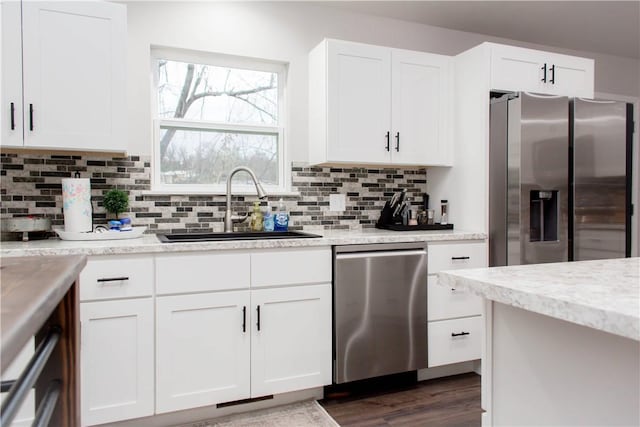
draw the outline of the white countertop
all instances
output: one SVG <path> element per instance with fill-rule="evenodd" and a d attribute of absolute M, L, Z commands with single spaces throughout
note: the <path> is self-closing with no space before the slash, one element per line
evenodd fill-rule
<path fill-rule="evenodd" d="M 436 231 L 407 231 L 403 232 L 373 229 L 366 229 L 359 231 L 335 230 L 309 231 L 309 233 L 322 235 L 322 238 L 280 239 L 266 240 L 245 240 L 206 242 L 161 243 L 155 235 L 149 234 L 136 239 L 120 240 L 85 241 L 63 241 L 57 238 L 53 239 L 25 242 L 2 242 L 0 250 L 0 257 L 19 256 L 70 255 L 80 254 L 95 255 L 200 251 L 246 249 L 284 248 L 360 244 L 437 241 L 478 240 L 486 239 L 486 233 L 460 231 L 456 230 Z"/>
<path fill-rule="evenodd" d="M 624 258 L 619 259 L 542 264 L 447 271 L 439 273 L 439 284 L 467 291 L 491 300 L 570 322 L 640 341 L 640 258 Z"/>

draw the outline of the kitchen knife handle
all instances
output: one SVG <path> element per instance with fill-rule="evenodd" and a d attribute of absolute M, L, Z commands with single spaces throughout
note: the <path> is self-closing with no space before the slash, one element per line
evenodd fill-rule
<path fill-rule="evenodd" d="M 468 332 L 463 332 L 465 331 L 458 333 L 451 333 L 451 336 L 453 337 L 469 335 L 471 334 Z"/>
<path fill-rule="evenodd" d="M 12 101 L 10 104 L 10 116 L 11 130 L 15 130 L 15 105 Z"/>
<path fill-rule="evenodd" d="M 391 132 L 387 131 L 386 136 L 386 151 L 389 152 L 390 150 L 390 133 Z"/>
<path fill-rule="evenodd" d="M 260 331 L 260 307 L 258 304 L 257 309 L 257 331 Z"/>
<path fill-rule="evenodd" d="M 246 331 L 246 306 L 243 306 L 242 312 L 243 310 L 243 315 L 242 330 L 244 334 Z"/>
<path fill-rule="evenodd" d="M 396 146 L 395 148 L 397 152 L 399 152 L 399 148 L 400 142 L 399 132 L 397 132 L 395 138 L 396 136 Z"/>
<path fill-rule="evenodd" d="M 543 67 L 540 68 L 543 70 L 543 78 L 540 80 L 544 83 L 548 82 L 547 81 L 547 65 L 548 64 L 544 63 Z"/>
<path fill-rule="evenodd" d="M 555 84 L 555 64 L 550 67 L 551 76 L 550 81 L 551 84 Z"/>
<path fill-rule="evenodd" d="M 29 117 L 30 123 L 29 125 L 30 131 L 33 131 L 34 129 L 33 108 L 33 104 L 29 104 Z"/>

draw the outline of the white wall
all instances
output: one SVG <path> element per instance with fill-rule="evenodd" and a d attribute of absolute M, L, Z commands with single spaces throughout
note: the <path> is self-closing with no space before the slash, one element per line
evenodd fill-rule
<path fill-rule="evenodd" d="M 150 45 L 183 48 L 284 61 L 290 65 L 287 85 L 288 109 L 286 121 L 290 161 L 307 161 L 307 53 L 324 38 L 328 37 L 437 53 L 454 55 L 484 41 L 493 41 L 594 58 L 596 62 L 596 91 L 640 97 L 640 61 L 628 58 L 558 49 L 395 20 L 349 12 L 311 4 L 282 2 L 278 3 L 264 2 L 126 2 L 128 9 L 128 88 L 129 150 L 131 154 L 150 154 L 152 133 L 150 112 L 151 86 Z"/>

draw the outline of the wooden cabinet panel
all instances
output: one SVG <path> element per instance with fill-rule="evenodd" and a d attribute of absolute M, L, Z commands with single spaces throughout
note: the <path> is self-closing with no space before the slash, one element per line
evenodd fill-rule
<path fill-rule="evenodd" d="M 152 415 L 154 411 L 154 347 L 153 298 L 142 298 L 128 300 L 89 302 L 80 303 L 81 331 L 81 416 L 83 425 L 92 425 Z"/>
<path fill-rule="evenodd" d="M 162 413 L 248 398 L 250 393 L 250 328 L 249 291 L 226 292 L 158 297 L 156 301 L 156 413 Z"/>
<path fill-rule="evenodd" d="M 188 253 L 156 256 L 156 291 L 158 295 L 177 293 L 204 292 L 250 288 L 250 254 L 246 252 L 192 252 Z"/>
<path fill-rule="evenodd" d="M 268 289 L 252 291 L 252 313 L 256 318 L 252 325 L 251 380 L 251 396 L 255 397 L 286 392 L 325 385 L 331 383 L 331 353 L 332 349 L 331 302 L 331 284 L 315 285 Z M 258 330 L 258 309 L 260 313 Z"/>
<path fill-rule="evenodd" d="M 301 248 L 282 250 L 269 250 L 251 253 L 251 288 L 280 285 L 298 285 L 310 283 L 324 283 L 332 281 L 331 272 L 332 255 L 330 248 Z"/>
<path fill-rule="evenodd" d="M 483 335 L 483 317 L 480 316 L 466 318 L 446 320 L 431 322 L 428 325 L 428 366 L 431 367 L 449 364 L 478 359 L 481 357 L 481 342 Z"/>
<path fill-rule="evenodd" d="M 154 258 L 150 255 L 133 255 L 129 256 L 109 256 L 91 257 L 79 277 L 80 289 L 80 300 L 82 301 L 149 296 L 153 295 L 154 281 Z"/>

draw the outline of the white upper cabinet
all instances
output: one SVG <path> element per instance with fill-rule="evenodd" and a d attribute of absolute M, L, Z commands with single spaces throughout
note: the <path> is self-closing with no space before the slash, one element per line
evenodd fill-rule
<path fill-rule="evenodd" d="M 126 150 L 125 127 L 125 112 L 126 90 L 125 86 L 126 6 L 107 2 L 84 1 L 75 2 L 3 2 L 3 74 L 2 101 L 2 112 L 14 106 L 16 129 L 3 121 L 3 145 L 27 148 L 119 152 Z M 15 57 L 15 39 L 21 35 L 22 45 L 22 64 L 18 61 L 5 61 L 9 57 Z M 10 10 L 22 7 L 22 16 L 11 13 L 5 17 L 5 3 Z M 6 40 L 8 30 L 12 35 L 11 40 Z M 21 28 L 21 33 L 17 34 L 16 27 Z M 4 137 L 12 131 L 11 138 Z M 3 118 L 11 116 L 3 113 Z"/>
<path fill-rule="evenodd" d="M 0 3 L 1 13 L 1 45 L 2 51 L 1 72 L 1 105 L 0 109 L 1 143 L 4 147 L 8 146 L 21 147 L 23 143 L 22 84 L 21 22 L 21 3 L 14 1 L 4 1 Z"/>
<path fill-rule="evenodd" d="M 523 91 L 544 94 L 594 98 L 594 61 L 590 59 L 491 43 L 485 43 L 491 49 L 491 89 L 514 91 Z"/>
<path fill-rule="evenodd" d="M 450 149 L 451 135 L 450 71 L 451 59 L 445 56 L 335 40 L 325 40 L 310 53 L 309 62 L 309 123 L 310 163 L 398 164 L 407 165 L 450 165 L 452 154 Z"/>
<path fill-rule="evenodd" d="M 402 164 L 435 165 L 452 165 L 452 127 L 451 123 L 452 113 L 450 68 L 452 63 L 450 57 L 427 53 L 393 49 L 392 54 L 392 139 L 391 156 L 394 163 Z"/>

